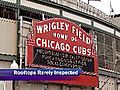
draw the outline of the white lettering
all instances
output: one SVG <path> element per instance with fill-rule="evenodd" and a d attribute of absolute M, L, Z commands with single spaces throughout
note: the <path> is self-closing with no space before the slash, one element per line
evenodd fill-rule
<path fill-rule="evenodd" d="M 56 47 L 54 48 L 60 50 L 60 47 L 58 42 L 56 42 Z"/>
<path fill-rule="evenodd" d="M 50 44 L 52 49 L 54 49 L 53 43 L 54 44 L 56 42 L 52 41 L 51 40 L 51 44 Z"/>
<path fill-rule="evenodd" d="M 37 32 L 38 33 L 43 33 L 53 30 L 66 30 L 66 32 L 69 28 L 69 24 L 68 24 L 64 22 L 53 22 L 46 24 L 42 25 L 38 25 L 36 26 L 37 30 L 36 28 Z"/>
<path fill-rule="evenodd" d="M 65 23 L 65 27 L 67 31 L 69 28 L 69 24 Z"/>
<path fill-rule="evenodd" d="M 56 27 L 55 22 L 53 22 L 51 27 L 52 29 L 56 29 Z"/>
<path fill-rule="evenodd" d="M 89 44 L 91 43 L 90 38 L 86 37 L 86 43 Z"/>
<path fill-rule="evenodd" d="M 36 41 L 37 46 L 41 46 L 41 44 L 39 44 L 39 41 L 41 41 L 41 38 L 37 38 Z"/>
<path fill-rule="evenodd" d="M 73 51 L 74 53 L 84 55 L 91 56 L 91 49 L 88 49 L 84 47 L 74 46 L 73 47 Z"/>
<path fill-rule="evenodd" d="M 46 23 L 44 26 L 44 33 L 47 32 L 48 32 L 48 25 Z"/>
<path fill-rule="evenodd" d="M 65 51 L 69 52 L 70 50 L 70 45 L 69 44 L 61 43 L 53 41 L 52 41 L 45 39 L 37 38 L 36 41 L 37 46 L 46 47 L 46 48 L 50 48 L 58 50 Z"/>
<path fill-rule="evenodd" d="M 64 22 L 60 22 L 60 29 L 63 30 L 64 30 Z"/>
<path fill-rule="evenodd" d="M 46 39 L 42 39 L 42 47 L 47 47 L 47 40 Z"/>
<path fill-rule="evenodd" d="M 61 50 L 64 51 L 65 50 L 64 43 L 61 43 Z"/>
<path fill-rule="evenodd" d="M 66 44 L 66 50 L 67 52 L 70 51 L 70 47 L 69 44 Z"/>
<path fill-rule="evenodd" d="M 42 26 L 37 26 L 37 33 L 42 33 Z"/>
<path fill-rule="evenodd" d="M 87 49 L 87 53 L 89 54 L 86 55 L 90 56 L 91 54 L 91 49 Z"/>
<path fill-rule="evenodd" d="M 86 48 L 82 48 L 82 54 L 85 55 L 86 55 Z"/>
<path fill-rule="evenodd" d="M 77 46 L 73 46 L 73 52 L 76 53 L 77 53 L 77 49 L 76 51 Z"/>
<path fill-rule="evenodd" d="M 57 33 L 53 33 L 53 37 L 60 38 L 66 40 L 68 39 L 68 35 Z"/>
<path fill-rule="evenodd" d="M 82 51 L 80 46 L 79 48 L 78 46 L 78 53 L 81 54 L 81 50 Z"/>
<path fill-rule="evenodd" d="M 82 32 L 79 30 L 74 27 L 76 26 L 72 26 L 72 33 L 73 33 L 81 39 L 82 39 Z"/>
<path fill-rule="evenodd" d="M 57 28 L 55 29 L 60 29 L 60 27 L 59 22 L 56 22 L 56 23 Z"/>
<path fill-rule="evenodd" d="M 85 43 L 85 35 L 83 33 L 83 40 Z"/>

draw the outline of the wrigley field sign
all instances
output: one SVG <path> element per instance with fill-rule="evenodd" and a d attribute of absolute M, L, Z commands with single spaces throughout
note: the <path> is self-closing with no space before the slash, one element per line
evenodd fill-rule
<path fill-rule="evenodd" d="M 26 47 L 27 54 L 26 52 L 27 65 L 31 67 L 37 67 L 47 68 L 45 67 L 52 68 L 80 68 L 82 69 L 84 73 L 77 78 L 77 80 L 69 81 L 69 82 L 64 80 L 62 81 L 58 81 L 59 83 L 70 84 L 78 85 L 91 86 L 98 86 L 98 75 L 97 77 L 98 71 L 98 63 L 97 59 L 96 54 L 93 47 L 92 36 L 87 33 L 82 29 L 74 23 L 65 19 L 57 18 L 51 18 L 53 19 L 49 19 L 42 21 L 37 21 L 33 20 L 32 26 L 33 24 L 33 30 L 30 34 L 30 36 L 27 42 L 27 49 Z M 89 80 L 91 82 L 93 82 L 88 84 Z"/>

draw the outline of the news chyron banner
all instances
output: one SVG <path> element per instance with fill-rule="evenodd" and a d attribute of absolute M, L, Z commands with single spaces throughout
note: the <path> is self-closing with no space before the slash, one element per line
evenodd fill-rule
<path fill-rule="evenodd" d="M 80 76 L 80 75 L 83 71 L 80 69 L 70 69 L 66 68 L 62 69 L 57 69 L 53 68 L 55 69 L 50 68 L 52 69 L 48 68 L 43 68 L 37 69 L 33 68 L 35 69 L 0 69 L 0 80 L 38 80 L 36 81 L 41 80 L 73 80 L 77 77 Z"/>
<path fill-rule="evenodd" d="M 41 21 L 35 21 L 34 19 L 32 23 L 33 29 L 30 33 L 27 43 L 27 49 L 26 47 L 27 54 L 26 52 L 27 65 L 28 67 L 41 68 L 57 68 L 62 69 L 67 68 L 76 69 L 80 69 L 82 70 L 82 74 L 76 77 L 75 79 L 71 80 L 62 80 L 54 81 L 52 82 L 67 84 L 79 85 L 97 87 L 98 85 L 98 63 L 97 56 L 94 49 L 94 45 L 92 41 L 92 35 L 90 35 L 84 31 L 84 30 L 74 23 L 68 20 L 60 18 L 51 18 L 53 19 L 49 19 Z"/>

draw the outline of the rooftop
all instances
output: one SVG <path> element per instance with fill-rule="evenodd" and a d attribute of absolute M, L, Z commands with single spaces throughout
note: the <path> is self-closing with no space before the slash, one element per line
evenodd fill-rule
<path fill-rule="evenodd" d="M 111 23 L 111 17 L 100 10 L 96 8 L 95 7 L 88 4 L 80 0 L 49 0 L 49 1 L 59 4 L 63 5 L 76 10 L 80 11 L 84 13 L 86 13 L 90 15 L 94 16 L 101 19 Z"/>

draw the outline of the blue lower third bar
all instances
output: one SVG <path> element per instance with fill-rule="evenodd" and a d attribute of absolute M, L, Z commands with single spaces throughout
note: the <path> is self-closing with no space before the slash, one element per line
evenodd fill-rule
<path fill-rule="evenodd" d="M 40 69 L 0 69 L 0 80 L 67 80 L 76 79 L 74 78 L 79 76 L 80 76 L 80 75 L 83 71 L 80 69 L 65 69 L 67 68 L 61 69 L 48 69 L 42 68 Z"/>

